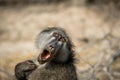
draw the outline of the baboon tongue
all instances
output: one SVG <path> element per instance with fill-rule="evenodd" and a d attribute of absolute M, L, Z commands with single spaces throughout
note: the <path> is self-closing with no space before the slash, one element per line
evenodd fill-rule
<path fill-rule="evenodd" d="M 46 60 L 50 58 L 50 54 L 46 54 L 48 55 L 44 56 L 43 60 Z"/>

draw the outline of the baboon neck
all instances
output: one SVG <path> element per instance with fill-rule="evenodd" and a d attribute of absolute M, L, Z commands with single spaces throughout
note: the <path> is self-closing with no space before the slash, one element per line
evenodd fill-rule
<path fill-rule="evenodd" d="M 57 64 L 55 65 L 60 64 L 70 64 L 74 63 L 74 59 L 75 61 L 74 56 L 73 54 L 72 54 L 68 56 L 66 60 L 62 60 L 57 58 L 52 60 L 52 61 L 48 62 L 50 63 L 53 64 Z"/>
<path fill-rule="evenodd" d="M 70 62 L 66 64 L 67 63 L 58 63 L 54 62 L 50 62 L 46 64 L 46 68 L 52 68 L 57 66 L 60 67 L 61 66 L 62 67 L 70 65 L 73 65 L 73 63 L 70 63 Z"/>

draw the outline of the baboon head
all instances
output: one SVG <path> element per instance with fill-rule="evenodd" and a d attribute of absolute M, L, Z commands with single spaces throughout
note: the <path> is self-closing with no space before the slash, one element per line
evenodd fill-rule
<path fill-rule="evenodd" d="M 74 60 L 72 59 L 73 55 L 72 53 L 73 53 L 72 47 L 73 47 L 71 42 L 69 38 L 65 32 L 62 28 L 58 28 L 54 27 L 52 28 L 48 28 L 42 31 L 38 36 L 37 42 L 37 46 L 40 52 L 38 59 L 39 63 L 43 64 L 44 63 L 49 62 L 62 63 L 66 63 L 70 61 L 70 60 Z"/>

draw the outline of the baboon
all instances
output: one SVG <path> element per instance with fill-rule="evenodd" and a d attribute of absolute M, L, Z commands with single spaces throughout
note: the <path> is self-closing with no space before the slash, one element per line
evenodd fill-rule
<path fill-rule="evenodd" d="M 75 59 L 74 58 L 74 54 L 73 45 L 70 39 L 66 33 L 64 29 L 55 27 L 51 27 L 53 28 L 48 28 L 42 31 L 38 36 L 37 41 L 36 41 L 39 52 L 39 56 L 37 57 L 36 61 L 30 60 L 25 61 L 17 64 L 15 68 L 15 75 L 18 80 L 77 80 L 76 70 L 74 64 Z M 37 60 L 39 63 L 39 65 L 36 64 Z"/>

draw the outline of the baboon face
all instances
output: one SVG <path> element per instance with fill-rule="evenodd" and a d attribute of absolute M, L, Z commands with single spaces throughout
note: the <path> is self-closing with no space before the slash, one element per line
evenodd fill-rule
<path fill-rule="evenodd" d="M 39 50 L 40 50 L 40 55 L 39 53 L 38 61 L 42 64 L 49 61 L 57 59 L 55 60 L 58 61 L 56 60 L 61 61 L 65 61 L 68 57 L 70 49 L 69 45 L 71 45 L 69 41 L 69 39 L 64 30 L 63 29 L 53 28 L 49 28 L 44 30 L 39 34 L 37 42 Z"/>

